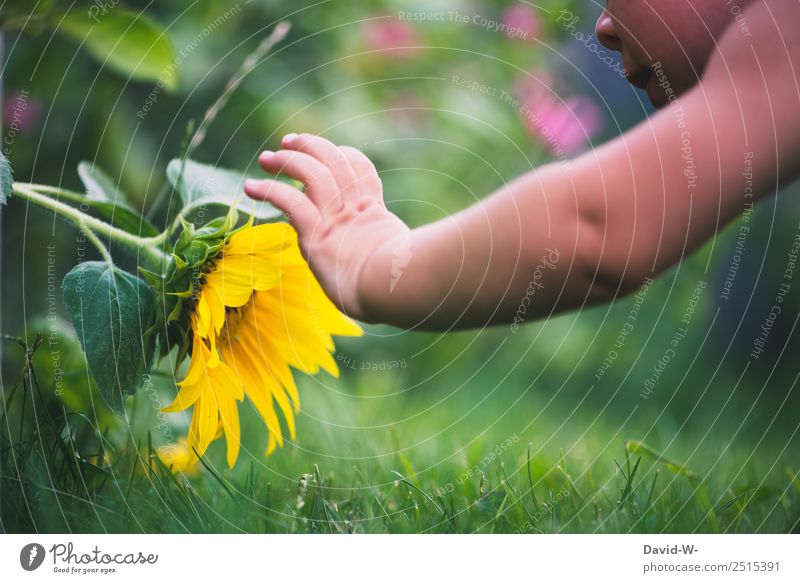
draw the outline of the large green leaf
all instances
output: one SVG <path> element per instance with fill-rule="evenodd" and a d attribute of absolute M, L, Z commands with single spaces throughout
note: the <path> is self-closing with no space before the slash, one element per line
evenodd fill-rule
<path fill-rule="evenodd" d="M 139 213 L 130 209 L 125 206 L 121 206 L 111 202 L 105 202 L 87 199 L 80 204 L 80 209 L 87 212 L 91 215 L 105 220 L 114 226 L 135 235 L 145 237 L 152 237 L 158 235 L 159 231 L 145 218 Z"/>
<path fill-rule="evenodd" d="M 10 163 L 4 154 L 0 153 L 0 205 L 5 204 L 12 193 L 13 185 L 13 172 Z"/>
<path fill-rule="evenodd" d="M 113 181 L 99 166 L 87 161 L 81 161 L 78 165 L 78 174 L 85 187 L 87 198 L 98 201 L 107 202 L 113 202 L 118 205 L 129 206 L 127 202 L 127 196 L 120 190 L 116 186 Z"/>
<path fill-rule="evenodd" d="M 106 220 L 114 226 L 136 235 L 144 237 L 153 237 L 159 233 L 157 229 L 145 218 L 137 212 L 130 210 L 126 207 L 109 202 L 91 201 L 86 201 L 89 208 L 89 214 L 97 216 Z"/>
<path fill-rule="evenodd" d="M 151 237 L 158 234 L 158 230 L 135 209 L 131 207 L 126 194 L 118 188 L 110 177 L 96 165 L 86 161 L 81 161 L 78 166 L 78 173 L 85 187 L 87 200 L 82 204 L 89 208 L 83 208 L 93 215 L 106 220 L 115 226 L 133 234 L 146 237 Z"/>
<path fill-rule="evenodd" d="M 88 17 L 84 9 L 75 9 L 67 13 L 60 22 L 56 21 L 59 31 L 84 44 L 90 54 L 113 70 L 137 80 L 158 81 L 169 91 L 177 88 L 177 69 L 174 49 L 162 26 L 146 15 L 117 7 L 94 19 Z"/>
<path fill-rule="evenodd" d="M 239 171 L 220 168 L 200 163 L 189 159 L 185 160 L 173 159 L 169 164 L 167 170 L 167 178 L 179 193 L 184 205 L 184 212 L 207 205 L 223 205 L 229 207 L 236 203 L 242 212 L 253 213 L 256 218 L 267 219 L 279 216 L 283 213 L 268 203 L 252 201 L 244 196 L 243 188 L 244 182 L 248 177 Z"/>
<path fill-rule="evenodd" d="M 143 376 L 149 369 L 154 350 L 154 339 L 152 335 L 144 335 L 156 319 L 156 301 L 154 291 L 144 281 L 109 264 L 101 262 L 84 262 L 73 268 L 66 276 L 63 283 L 64 302 L 85 354 L 92 374 L 107 403 L 117 412 L 124 413 L 124 397 L 137 391 L 142 382 Z"/>

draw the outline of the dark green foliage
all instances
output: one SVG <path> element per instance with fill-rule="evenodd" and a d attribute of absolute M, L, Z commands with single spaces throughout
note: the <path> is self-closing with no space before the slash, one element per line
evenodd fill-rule
<path fill-rule="evenodd" d="M 144 333 L 151 328 L 155 318 L 155 296 L 152 289 L 144 281 L 109 264 L 101 262 L 85 262 L 78 265 L 69 272 L 63 281 L 63 294 L 64 302 L 85 353 L 94 378 L 108 404 L 120 413 L 124 412 L 125 395 L 134 393 L 142 383 L 143 375 L 149 370 L 154 348 L 153 337 Z"/>
<path fill-rule="evenodd" d="M 143 13 L 117 8 L 98 18 L 91 18 L 92 12 L 80 7 L 66 13 L 63 18 L 54 18 L 53 23 L 56 30 L 84 45 L 85 49 L 102 64 L 129 79 L 159 81 L 168 91 L 177 89 L 178 69 L 174 64 L 175 54 L 172 44 L 163 27 L 149 16 Z"/>
<path fill-rule="evenodd" d="M 0 477 L 3 496 L 0 505 L 0 529 L 4 532 L 141 532 L 440 533 L 463 532 L 502 533 L 605 532 L 790 532 L 800 518 L 800 484 L 795 470 L 749 474 L 729 483 L 725 475 L 732 474 L 737 462 L 731 457 L 717 472 L 704 477 L 672 471 L 675 463 L 632 452 L 631 444 L 611 443 L 611 451 L 591 461 L 565 455 L 533 457 L 534 447 L 522 441 L 508 441 L 503 428 L 496 427 L 473 442 L 473 456 L 449 457 L 446 447 L 434 446 L 435 464 L 425 454 L 386 454 L 388 443 L 363 450 L 364 459 L 332 458 L 311 453 L 325 448 L 329 437 L 316 423 L 301 423 L 303 449 L 286 448 L 267 460 L 253 449 L 254 458 L 241 460 L 234 473 L 226 470 L 219 450 L 209 454 L 193 476 L 173 475 L 156 457 L 159 428 L 145 418 L 124 431 L 98 417 L 74 413 L 53 396 L 47 379 L 49 355 L 40 340 L 27 348 L 26 363 L 11 390 L 4 392 L 0 424 Z M 599 429 L 581 437 L 587 451 L 598 452 L 607 446 L 605 433 Z M 137 397 L 136 416 L 146 412 L 153 397 Z M 512 444 L 495 457 L 498 443 Z M 532 435 L 547 440 L 546 432 Z M 638 452 L 649 447 L 639 442 Z"/>

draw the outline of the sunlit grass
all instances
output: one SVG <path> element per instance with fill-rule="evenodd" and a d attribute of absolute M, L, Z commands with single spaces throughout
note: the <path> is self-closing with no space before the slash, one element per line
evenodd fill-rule
<path fill-rule="evenodd" d="M 304 413 L 299 417 L 298 441 L 264 459 L 262 442 L 246 443 L 234 472 L 226 470 L 223 447 L 212 447 L 195 475 L 174 474 L 159 461 L 154 449 L 164 438 L 146 414 L 153 411 L 151 396 L 141 393 L 132 409 L 133 430 L 98 426 L 94 416 L 70 413 L 51 397 L 30 366 L 4 394 L 0 459 L 2 466 L 2 529 L 6 532 L 253 532 L 324 533 L 475 532 L 495 533 L 612 532 L 797 532 L 800 515 L 800 479 L 789 461 L 761 463 L 759 453 L 739 443 L 718 457 L 691 432 L 670 443 L 669 452 L 682 452 L 691 463 L 642 443 L 628 442 L 644 434 L 634 424 L 573 418 L 565 426 L 563 417 L 539 420 L 532 426 L 525 422 L 543 401 L 530 396 L 506 413 L 512 390 L 495 393 L 492 403 L 476 409 L 477 394 L 449 395 L 446 406 L 435 406 L 444 396 L 440 393 L 400 395 L 387 410 L 387 398 L 368 398 L 381 393 L 391 394 L 392 381 L 353 373 L 347 378 L 354 391 L 344 395 L 345 382 L 307 380 L 302 388 Z M 457 424 L 462 405 L 465 413 Z"/>

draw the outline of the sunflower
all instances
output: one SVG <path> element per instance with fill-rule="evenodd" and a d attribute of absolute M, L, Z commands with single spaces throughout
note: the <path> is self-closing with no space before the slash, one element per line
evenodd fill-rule
<path fill-rule="evenodd" d="M 195 303 L 190 316 L 191 354 L 189 367 L 173 403 L 164 408 L 164 412 L 177 412 L 193 407 L 185 451 L 160 452 L 162 461 L 177 470 L 185 470 L 197 461 L 217 437 L 226 436 L 228 466 L 232 468 L 238 457 L 240 445 L 238 402 L 247 396 L 265 423 L 268 434 L 267 456 L 284 443 L 284 437 L 276 407 L 280 411 L 291 439 L 296 438 L 295 415 L 301 407 L 291 368 L 314 375 L 322 369 L 338 378 L 338 368 L 332 356 L 334 349 L 332 335 L 361 336 L 362 330 L 339 311 L 327 297 L 300 253 L 295 230 L 284 222 L 245 227 L 235 232 L 217 254 L 205 261 L 202 272 L 196 283 Z"/>

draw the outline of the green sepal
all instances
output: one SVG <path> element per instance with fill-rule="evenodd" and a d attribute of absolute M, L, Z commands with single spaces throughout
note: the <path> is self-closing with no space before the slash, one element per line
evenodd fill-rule
<path fill-rule="evenodd" d="M 194 291 L 192 287 L 188 289 L 183 291 L 177 292 L 166 292 L 166 296 L 167 295 L 183 299 L 189 298 L 194 295 Z"/>
<path fill-rule="evenodd" d="M 227 229 L 226 217 L 219 217 L 214 219 L 195 232 L 195 239 L 223 239 Z"/>
<path fill-rule="evenodd" d="M 139 265 L 138 270 L 139 273 L 146 282 L 155 288 L 159 289 L 163 286 L 164 280 L 161 276 Z"/>
<path fill-rule="evenodd" d="M 195 236 L 195 227 L 193 223 L 189 222 L 181 215 L 179 219 L 182 229 L 178 239 L 174 246 L 174 253 L 177 255 L 191 243 Z"/>
<path fill-rule="evenodd" d="M 184 329 L 183 333 L 180 337 L 182 340 L 177 355 L 175 369 L 175 373 L 177 374 L 180 365 L 188 354 L 191 341 L 191 335 L 188 329 Z"/>
<path fill-rule="evenodd" d="M 177 301 L 170 312 L 167 318 L 167 322 L 170 323 L 175 322 L 180 320 L 180 317 L 183 311 L 183 301 Z"/>
<path fill-rule="evenodd" d="M 182 271 L 186 270 L 188 266 L 187 262 L 183 260 L 180 256 L 176 255 L 172 256 L 175 262 L 175 271 Z"/>
<path fill-rule="evenodd" d="M 222 243 L 217 243 L 212 245 L 202 240 L 194 240 L 184 252 L 183 255 L 190 268 L 200 267 L 205 264 L 211 257 L 215 256 L 222 247 Z"/>

